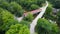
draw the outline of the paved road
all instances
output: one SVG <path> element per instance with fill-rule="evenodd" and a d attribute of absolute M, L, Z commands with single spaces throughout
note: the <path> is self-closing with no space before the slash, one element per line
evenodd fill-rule
<path fill-rule="evenodd" d="M 19 23 L 24 17 L 22 16 L 20 17 L 15 17 L 15 19 L 17 19 Z"/>
<path fill-rule="evenodd" d="M 46 6 L 44 6 L 41 8 L 39 8 L 43 10 L 39 13 L 39 14 L 32 22 L 30 25 L 30 34 L 34 34 L 35 30 L 34 29 L 37 23 L 37 20 L 42 17 L 45 12 L 45 11 L 48 6 L 48 2 L 46 0 Z"/>

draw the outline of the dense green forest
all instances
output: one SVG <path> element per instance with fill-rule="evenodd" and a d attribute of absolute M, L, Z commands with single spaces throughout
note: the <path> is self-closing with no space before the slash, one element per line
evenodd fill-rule
<path fill-rule="evenodd" d="M 42 3 L 45 3 L 45 0 L 0 0 L 0 7 L 9 11 L 13 14 L 17 16 L 22 16 L 22 15 L 24 12 L 24 10 L 29 11 L 37 9 L 42 6 Z"/>
<path fill-rule="evenodd" d="M 53 7 L 59 9 L 60 7 L 60 0 L 47 0 L 54 5 L 53 6 Z"/>
<path fill-rule="evenodd" d="M 36 32 L 36 34 L 60 34 L 60 10 L 56 13 L 56 15 L 53 15 L 53 11 L 52 11 L 53 9 L 52 8 L 60 9 L 60 0 L 0 0 L 0 34 L 30 34 L 30 25 L 35 18 L 35 16 L 33 14 L 29 13 L 30 11 L 36 10 L 36 9 L 39 9 L 40 7 L 42 7 L 46 5 L 46 1 L 48 1 L 48 3 L 49 4 L 48 7 L 47 7 L 46 12 L 44 14 L 42 18 L 39 19 L 38 18 L 37 25 L 35 26 L 35 32 Z M 20 17 L 23 16 L 24 12 L 28 12 L 28 15 L 27 16 L 23 18 L 23 20 L 21 21 L 19 23 L 17 19 L 14 18 L 14 17 Z M 54 22 L 50 22 L 49 20 L 54 21 Z M 38 15 L 38 14 L 37 14 Z M 44 19 L 43 19 L 44 18 Z M 56 23 L 55 23 L 56 22 Z"/>

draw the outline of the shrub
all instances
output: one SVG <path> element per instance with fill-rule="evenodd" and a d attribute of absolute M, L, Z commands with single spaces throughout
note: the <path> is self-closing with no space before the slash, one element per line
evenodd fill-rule
<path fill-rule="evenodd" d="M 37 5 L 35 4 L 32 4 L 30 8 L 30 10 L 33 10 L 41 8 Z"/>
<path fill-rule="evenodd" d="M 29 26 L 27 27 L 30 28 L 30 26 L 31 22 L 26 21 L 22 20 L 20 23 L 20 24 L 25 25 Z"/>
<path fill-rule="evenodd" d="M 26 21 L 32 22 L 30 21 L 32 21 L 34 17 L 33 18 L 33 14 L 29 13 L 28 14 L 24 19 Z"/>

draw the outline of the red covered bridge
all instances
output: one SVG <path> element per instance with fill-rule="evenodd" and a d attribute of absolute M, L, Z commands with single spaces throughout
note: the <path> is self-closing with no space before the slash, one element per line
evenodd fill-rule
<path fill-rule="evenodd" d="M 42 9 L 37 9 L 32 11 L 29 13 L 36 14 L 40 12 L 41 12 Z M 27 16 L 28 14 L 28 12 L 26 12 L 25 11 L 24 16 Z"/>

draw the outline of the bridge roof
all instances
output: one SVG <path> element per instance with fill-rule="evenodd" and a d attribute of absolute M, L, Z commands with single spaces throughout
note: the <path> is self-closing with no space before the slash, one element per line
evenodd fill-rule
<path fill-rule="evenodd" d="M 29 13 L 35 14 L 41 11 L 43 9 L 35 9 L 37 10 L 33 10 Z M 28 12 L 25 12 L 24 15 L 27 16 Z"/>

